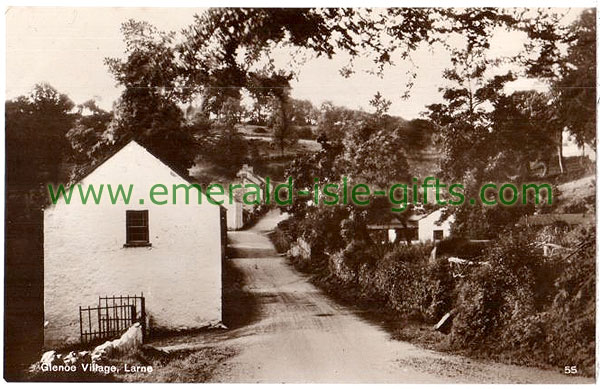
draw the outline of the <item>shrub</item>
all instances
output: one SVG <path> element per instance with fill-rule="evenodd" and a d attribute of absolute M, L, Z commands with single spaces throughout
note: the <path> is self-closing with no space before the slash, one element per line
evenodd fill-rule
<path fill-rule="evenodd" d="M 531 235 L 512 234 L 500 239 L 491 250 L 487 257 L 488 265 L 481 265 L 467 277 L 458 289 L 458 299 L 457 314 L 453 322 L 452 341 L 461 347 L 483 345 L 490 341 L 497 341 L 502 325 L 516 318 L 534 314 L 536 282 L 535 275 L 543 260 L 530 244 L 533 239 Z"/>
<path fill-rule="evenodd" d="M 424 245 L 405 245 L 401 244 L 396 246 L 381 259 L 372 261 L 363 265 L 359 279 L 361 289 L 365 295 L 381 301 L 391 309 L 412 319 L 422 319 L 426 317 L 428 309 L 431 303 L 431 292 L 428 280 L 428 267 L 427 260 L 431 247 Z M 372 252 L 363 255 L 373 258 Z"/>
<path fill-rule="evenodd" d="M 577 230 L 569 234 L 579 240 L 576 251 L 568 258 L 562 261 L 563 267 L 560 275 L 556 281 L 556 294 L 551 306 L 548 310 L 548 327 L 547 342 L 551 351 L 549 362 L 559 366 L 568 365 L 577 365 L 584 372 L 591 375 L 594 371 L 595 361 L 595 294 L 596 254 L 595 249 L 596 243 L 595 228 L 591 226 L 589 230 Z"/>
<path fill-rule="evenodd" d="M 559 238 L 576 249 L 569 254 L 547 258 L 541 257 L 538 249 L 532 244 L 539 237 L 535 234 L 516 234 L 500 239 L 487 256 L 489 266 L 480 266 L 463 279 L 457 289 L 458 295 L 450 341 L 456 349 L 481 350 L 489 354 L 509 354 L 512 361 L 559 366 L 576 366 L 586 374 L 594 374 L 595 350 L 595 232 L 593 228 L 566 232 Z M 541 230 L 538 235 L 546 236 L 549 231 Z"/>
<path fill-rule="evenodd" d="M 292 242 L 290 238 L 281 228 L 277 227 L 269 235 L 270 239 L 274 245 L 277 252 L 279 253 L 283 253 L 287 252 L 290 248 Z"/>
<path fill-rule="evenodd" d="M 486 247 L 488 244 L 484 242 L 472 242 L 466 239 L 456 238 L 452 238 L 448 239 L 445 239 L 439 242 L 438 245 L 437 255 L 455 256 L 464 259 L 473 259 L 482 255 L 485 251 Z"/>
<path fill-rule="evenodd" d="M 312 130 L 311 126 L 298 126 L 296 130 L 296 134 L 298 138 L 303 139 L 307 139 L 312 140 L 316 138 L 315 135 Z"/>
<path fill-rule="evenodd" d="M 436 322 L 452 309 L 455 298 L 455 281 L 452 274 L 452 270 L 446 258 L 438 258 L 430 264 L 427 271 L 429 288 L 431 299 L 430 305 L 426 311 L 428 319 Z"/>
<path fill-rule="evenodd" d="M 456 312 L 456 316 L 453 320 L 451 339 L 453 345 L 459 348 L 479 348 L 495 335 L 502 312 L 503 303 L 502 288 L 493 277 L 493 271 L 487 267 L 482 267 L 477 269 L 459 285 Z"/>

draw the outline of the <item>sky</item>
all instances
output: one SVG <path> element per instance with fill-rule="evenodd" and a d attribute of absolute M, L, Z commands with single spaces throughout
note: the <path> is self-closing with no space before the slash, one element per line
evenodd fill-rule
<path fill-rule="evenodd" d="M 130 18 L 148 21 L 163 30 L 179 31 L 193 23 L 193 15 L 204 11 L 200 8 L 71 8 L 11 7 L 6 12 L 6 98 L 10 99 L 30 92 L 35 83 L 47 82 L 70 97 L 76 104 L 94 98 L 103 109 L 110 109 L 121 92 L 103 62 L 105 57 L 122 57 L 125 49 L 120 30 L 120 24 Z M 438 88 L 443 85 L 442 70 L 450 65 L 448 53 L 443 50 L 421 47 L 411 56 L 412 63 L 393 58 L 396 66 L 386 69 L 383 79 L 365 72 L 374 67 L 366 57 L 355 60 L 355 74 L 349 78 L 342 77 L 339 73 L 340 68 L 348 63 L 348 56 L 338 55 L 332 59 L 308 57 L 306 61 L 299 69 L 298 78 L 292 82 L 292 97 L 302 99 L 307 99 L 318 105 L 326 100 L 350 108 L 370 110 L 368 102 L 378 92 L 393 102 L 388 113 L 410 119 L 418 117 L 425 109 L 426 105 L 442 101 Z M 497 54 L 514 54 L 525 43 L 524 34 L 513 32 L 498 31 L 493 36 L 491 49 Z M 508 87 L 512 89 L 543 89 L 544 85 L 534 80 L 518 80 Z M 406 71 L 414 68 L 418 75 L 408 99 L 402 99 L 408 79 Z M 571 23 L 581 11 L 573 8 L 563 22 Z M 276 58 L 276 63 L 285 64 L 291 58 L 285 52 Z"/>

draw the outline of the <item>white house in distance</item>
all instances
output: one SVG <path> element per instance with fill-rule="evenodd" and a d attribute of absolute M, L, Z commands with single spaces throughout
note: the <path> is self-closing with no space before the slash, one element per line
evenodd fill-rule
<path fill-rule="evenodd" d="M 454 221 L 454 215 L 450 215 L 444 220 L 442 220 L 443 209 L 439 209 L 423 217 L 418 220 L 418 239 L 420 242 L 437 241 L 449 237 L 452 225 Z"/>
<path fill-rule="evenodd" d="M 247 184 L 251 184 L 256 185 L 264 192 L 268 183 L 269 186 L 268 190 L 272 194 L 274 189 L 274 184 L 271 182 L 267 183 L 267 180 L 254 172 L 253 166 L 249 166 L 248 164 L 244 164 L 241 168 L 236 175 L 240 180 L 242 187 L 245 188 Z M 245 207 L 249 209 L 253 208 L 254 206 L 250 204 L 244 204 Z M 251 202 L 255 200 L 252 196 L 247 201 Z"/>
<path fill-rule="evenodd" d="M 227 185 L 222 184 L 224 192 L 222 195 L 210 195 L 216 202 L 222 202 L 222 206 L 226 209 L 227 213 L 227 222 L 226 220 L 228 230 L 238 230 L 244 227 L 243 212 L 243 204 L 240 200 L 238 195 L 237 197 L 234 192 L 230 200 L 230 195 L 227 189 Z"/>
<path fill-rule="evenodd" d="M 144 294 L 147 317 L 152 329 L 189 329 L 218 324 L 222 319 L 222 304 L 223 212 L 221 207 L 208 202 L 206 196 L 202 194 L 201 205 L 194 201 L 185 204 L 185 190 L 177 190 L 177 204 L 173 204 L 172 186 L 181 184 L 190 185 L 188 181 L 179 175 L 136 142 L 131 141 L 79 181 L 85 193 L 88 185 L 104 186 L 100 204 L 95 204 L 91 198 L 83 205 L 76 185 L 69 205 L 62 198 L 44 211 L 44 314 L 45 320 L 44 341 L 46 348 L 80 341 L 80 306 L 97 306 L 99 296 Z M 119 183 L 125 188 L 133 185 L 130 203 L 126 204 L 122 196 L 113 205 L 108 194 L 109 183 L 115 191 Z M 158 205 L 150 201 L 150 188 L 156 184 L 166 185 L 170 194 L 159 198 L 168 200 L 168 204 Z M 195 199 L 198 191 L 190 190 L 190 199 Z"/>
<path fill-rule="evenodd" d="M 237 230 L 242 228 L 244 224 L 243 219 L 243 204 L 238 200 L 234 197 L 230 203 L 229 198 L 227 198 L 224 202 L 223 206 L 227 209 L 227 228 L 230 230 Z M 230 195 L 227 192 L 226 194 L 228 196 Z"/>
<path fill-rule="evenodd" d="M 369 225 L 368 228 L 376 236 L 378 241 L 394 243 L 398 240 L 403 243 L 407 239 L 414 243 L 419 242 L 423 243 L 442 240 L 450 236 L 451 227 L 455 219 L 453 215 L 448 216 L 446 219 L 442 220 L 443 209 L 439 209 L 428 214 L 422 215 L 413 215 L 404 223 L 397 221 L 381 224 L 373 225 Z"/>

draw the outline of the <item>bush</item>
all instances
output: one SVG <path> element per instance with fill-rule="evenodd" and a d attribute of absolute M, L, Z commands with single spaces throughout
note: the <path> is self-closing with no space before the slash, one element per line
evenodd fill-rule
<path fill-rule="evenodd" d="M 301 126 L 297 127 L 296 132 L 297 137 L 301 139 L 305 139 L 314 140 L 316 137 L 312 130 L 311 126 Z"/>
<path fill-rule="evenodd" d="M 426 312 L 428 318 L 433 321 L 438 321 L 447 313 L 452 309 L 455 298 L 455 281 L 452 274 L 452 270 L 448 261 L 444 258 L 438 258 L 430 264 L 427 271 L 429 287 L 431 297 L 431 301 Z"/>
<path fill-rule="evenodd" d="M 501 316 L 503 303 L 502 288 L 493 277 L 492 270 L 486 266 L 474 271 L 459 287 L 456 312 L 453 322 L 451 337 L 452 344 L 458 348 L 480 348 L 495 335 Z"/>
<path fill-rule="evenodd" d="M 456 238 L 451 238 L 449 239 L 445 239 L 439 242 L 438 245 L 437 255 L 439 256 L 443 255 L 454 256 L 464 259 L 474 259 L 481 256 L 485 251 L 488 244 L 487 242 L 472 242 L 466 239 Z"/>
<path fill-rule="evenodd" d="M 292 241 L 285 231 L 278 227 L 273 230 L 269 235 L 269 237 L 275 248 L 278 253 L 285 253 L 290 249 Z"/>
<path fill-rule="evenodd" d="M 456 349 L 479 350 L 491 355 L 508 355 L 511 360 L 523 363 L 548 364 L 559 367 L 576 365 L 585 374 L 594 374 L 595 350 L 595 230 L 588 231 L 568 231 L 560 240 L 573 243 L 577 251 L 546 259 L 529 243 L 536 240 L 536 234 L 517 234 L 500 239 L 487 257 L 490 266 L 479 266 L 457 286 L 458 298 L 451 335 L 451 343 Z M 542 230 L 539 234 L 544 235 L 548 231 Z"/>
<path fill-rule="evenodd" d="M 427 245 L 397 245 L 381 259 L 377 259 L 373 247 L 353 241 L 343 252 L 345 267 L 337 267 L 337 269 L 348 270 L 353 272 L 361 294 L 369 299 L 378 301 L 391 310 L 409 318 L 430 321 L 434 310 L 437 315 L 437 309 L 430 309 L 432 301 L 444 305 L 452 298 L 442 295 L 448 290 L 445 282 L 447 275 L 440 277 L 440 273 L 430 274 L 430 266 L 427 262 L 431 246 Z M 347 274 L 334 274 L 337 278 L 348 279 Z"/>
<path fill-rule="evenodd" d="M 497 342 L 500 336 L 499 331 L 502 326 L 519 317 L 535 314 L 535 292 L 537 288 L 535 275 L 543 260 L 529 243 L 533 241 L 533 236 L 529 235 L 514 234 L 501 238 L 486 257 L 488 265 L 481 265 L 459 286 L 457 314 L 453 322 L 452 341 L 461 347 L 477 347 L 482 346 L 491 341 Z"/>
<path fill-rule="evenodd" d="M 557 289 L 554 300 L 548 310 L 548 326 L 547 342 L 551 351 L 548 362 L 558 366 L 571 365 L 577 365 L 585 373 L 592 375 L 594 371 L 595 361 L 595 309 L 596 255 L 595 248 L 596 244 L 595 227 L 591 226 L 589 230 L 578 230 L 571 233 L 579 242 L 577 251 L 566 260 L 562 261 L 564 266 L 555 284 Z"/>

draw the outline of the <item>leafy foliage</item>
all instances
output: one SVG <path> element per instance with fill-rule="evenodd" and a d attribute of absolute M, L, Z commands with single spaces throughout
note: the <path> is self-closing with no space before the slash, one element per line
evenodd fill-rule
<path fill-rule="evenodd" d="M 596 76 L 596 32 L 595 28 L 596 16 L 595 9 L 583 10 L 582 17 L 571 26 L 571 33 L 575 42 L 569 46 L 567 55 L 562 62 L 561 78 L 553 85 L 558 96 L 559 114 L 564 123 L 574 135 L 579 145 L 589 144 L 596 148 L 596 96 L 595 90 Z"/>
<path fill-rule="evenodd" d="M 70 146 L 67 140 L 66 135 L 76 118 L 72 111 L 75 105 L 66 95 L 59 92 L 49 84 L 37 84 L 29 96 L 21 96 L 5 103 L 7 167 L 6 176 L 8 186 L 23 189 L 38 189 L 39 185 L 51 182 L 64 182 L 66 176 L 61 170 L 61 162 L 65 161 L 70 153 Z"/>
<path fill-rule="evenodd" d="M 148 23 L 130 20 L 122 25 L 122 31 L 126 45 L 126 60 L 107 58 L 105 62 L 118 83 L 125 88 L 115 108 L 114 118 L 110 126 L 113 138 L 117 143 L 133 138 L 151 150 L 174 168 L 183 171 L 192 166 L 196 153 L 195 143 L 191 133 L 183 125 L 183 112 L 176 103 L 184 101 L 189 97 L 190 91 L 185 85 L 185 78 L 179 68 L 178 56 L 173 42 L 174 34 L 160 31 Z"/>

